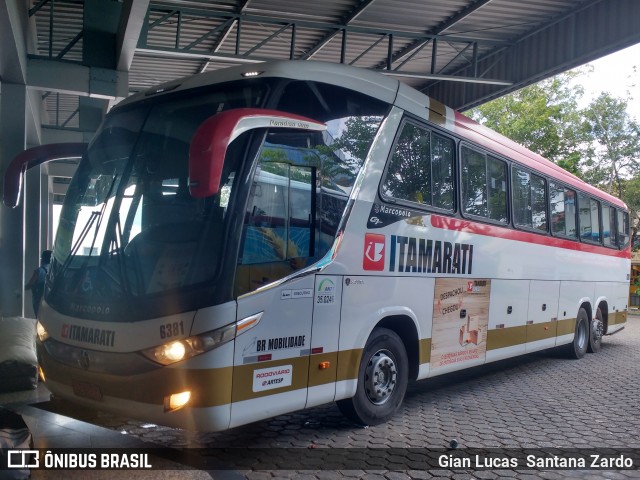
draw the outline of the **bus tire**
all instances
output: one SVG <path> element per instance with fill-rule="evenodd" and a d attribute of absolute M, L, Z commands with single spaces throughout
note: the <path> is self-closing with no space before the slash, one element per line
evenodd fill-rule
<path fill-rule="evenodd" d="M 582 306 L 579 310 L 576 320 L 575 335 L 572 343 L 568 344 L 566 347 L 566 353 L 569 358 L 578 359 L 583 358 L 588 348 L 590 328 L 587 311 Z"/>
<path fill-rule="evenodd" d="M 590 324 L 590 330 L 588 348 L 588 353 L 597 353 L 601 350 L 603 333 L 604 333 L 604 324 L 601 310 L 599 307 L 596 312 L 596 316 Z"/>
<path fill-rule="evenodd" d="M 391 330 L 383 328 L 374 329 L 365 346 L 359 367 L 357 389 L 354 397 L 336 402 L 339 408 L 344 415 L 355 422 L 364 425 L 375 425 L 386 422 L 394 414 L 401 404 L 406 392 L 408 381 L 408 359 L 405 347 L 399 336 Z"/>

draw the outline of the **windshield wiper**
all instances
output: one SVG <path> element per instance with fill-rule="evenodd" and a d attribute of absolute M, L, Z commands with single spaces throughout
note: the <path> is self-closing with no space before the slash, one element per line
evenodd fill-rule
<path fill-rule="evenodd" d="M 53 284 L 52 293 L 53 295 L 57 289 L 56 287 L 61 284 L 65 273 L 72 261 L 76 256 L 80 247 L 96 221 L 98 221 L 96 226 L 94 235 L 87 258 L 79 270 L 83 271 L 86 267 L 93 251 L 98 233 L 100 229 L 101 221 L 118 176 L 116 173 L 113 178 L 103 204 L 99 211 L 92 211 L 90 217 L 84 226 L 78 238 L 72 247 L 59 272 L 55 273 L 59 280 Z"/>
<path fill-rule="evenodd" d="M 103 214 L 105 211 L 110 198 L 113 191 L 114 186 L 118 177 L 116 173 L 113 177 L 112 181 L 101 208 L 99 219 L 99 221 L 96 227 L 93 239 L 90 246 L 89 253 L 82 267 L 83 270 L 87 265 L 94 249 L 95 243 L 99 233 Z"/>
<path fill-rule="evenodd" d="M 76 241 L 73 245 L 67 257 L 62 265 L 56 275 L 60 279 L 54 283 L 52 289 L 52 294 L 54 294 L 58 286 L 62 283 L 61 279 L 64 278 L 64 274 L 75 257 L 82 243 L 98 218 L 102 215 L 102 211 L 92 211 L 89 218 Z"/>
<path fill-rule="evenodd" d="M 115 234 L 111 238 L 109 243 L 108 254 L 110 258 L 116 257 L 122 288 L 126 296 L 131 294 L 131 287 L 127 273 L 126 259 L 124 253 L 124 240 L 119 212 L 116 212 Z M 105 268 L 102 264 L 102 259 L 100 264 L 103 269 Z"/>

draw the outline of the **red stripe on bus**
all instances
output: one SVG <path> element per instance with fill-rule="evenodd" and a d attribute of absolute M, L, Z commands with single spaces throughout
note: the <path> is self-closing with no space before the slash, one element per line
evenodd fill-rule
<path fill-rule="evenodd" d="M 578 251 L 598 254 L 621 258 L 631 258 L 630 249 L 618 250 L 560 238 L 548 236 L 491 225 L 484 224 L 467 220 L 431 215 L 431 225 L 436 228 L 444 229 L 476 234 L 541 245 Z"/>

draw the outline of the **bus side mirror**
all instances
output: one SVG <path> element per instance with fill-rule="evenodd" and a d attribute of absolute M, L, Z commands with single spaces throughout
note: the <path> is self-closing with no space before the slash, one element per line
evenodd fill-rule
<path fill-rule="evenodd" d="M 13 158 L 5 173 L 4 180 L 4 185 L 3 200 L 6 206 L 13 208 L 18 205 L 22 188 L 23 174 L 29 169 L 50 161 L 71 158 L 78 158 L 83 156 L 87 148 L 87 143 L 59 143 L 38 146 L 25 150 Z"/>
<path fill-rule="evenodd" d="M 192 139 L 189 150 L 189 187 L 191 196 L 195 198 L 204 198 L 216 195 L 219 190 L 223 166 L 227 149 L 230 143 L 243 133 L 253 129 L 266 128 L 281 128 L 314 131 L 326 131 L 326 124 L 301 116 L 285 112 L 274 110 L 251 108 L 240 108 L 221 112 L 205 120 L 197 129 Z"/>

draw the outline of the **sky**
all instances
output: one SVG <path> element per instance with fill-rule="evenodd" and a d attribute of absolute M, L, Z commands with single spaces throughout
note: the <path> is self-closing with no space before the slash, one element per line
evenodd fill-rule
<path fill-rule="evenodd" d="M 602 92 L 607 91 L 615 97 L 622 98 L 633 97 L 628 102 L 628 112 L 635 120 L 640 122 L 640 43 L 589 63 L 593 68 L 593 72 L 577 77 L 576 82 L 582 85 L 585 91 L 581 107 L 585 107 L 588 103 Z M 632 68 L 637 65 L 637 72 Z"/>

